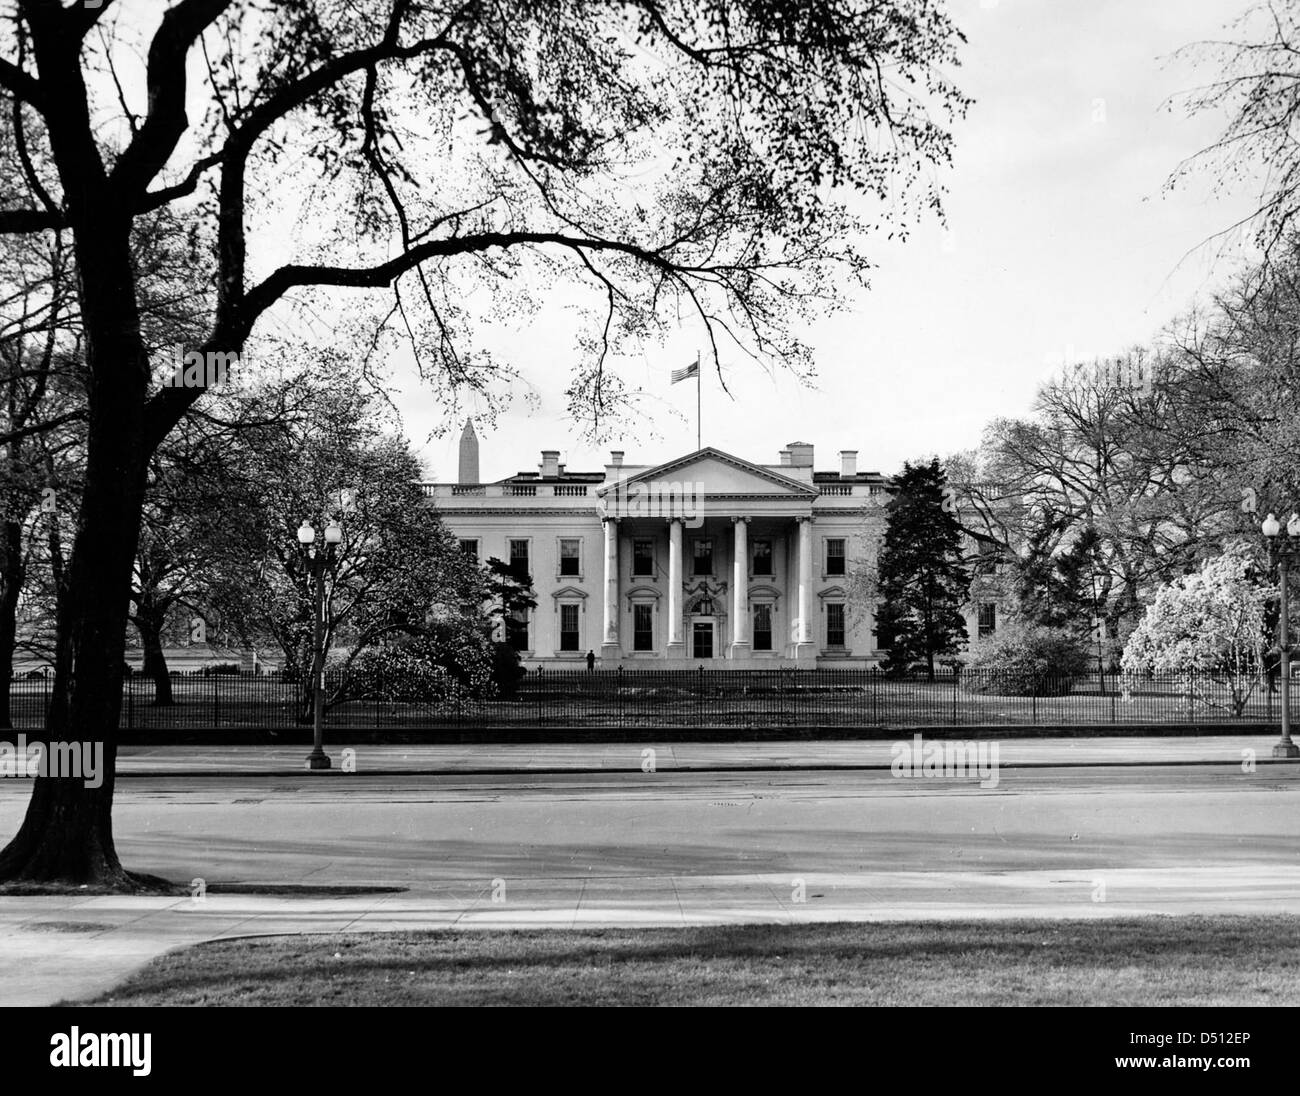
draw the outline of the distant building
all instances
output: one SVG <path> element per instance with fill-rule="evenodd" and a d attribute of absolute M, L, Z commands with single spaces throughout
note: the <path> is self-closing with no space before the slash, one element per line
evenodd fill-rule
<path fill-rule="evenodd" d="M 538 606 L 511 630 L 528 664 L 579 662 L 593 649 L 604 664 L 673 668 L 711 662 L 733 668 L 876 665 L 885 655 L 875 644 L 870 576 L 884 530 L 889 484 L 880 473 L 857 471 L 857 451 L 841 451 L 839 471 L 814 472 L 812 443 L 791 442 L 773 465 L 756 463 L 707 447 L 658 465 L 629 464 L 617 449 L 602 472 L 569 472 L 555 450 L 544 450 L 537 472 L 522 472 L 493 483 L 477 483 L 478 441 L 469 422 L 460 441 L 460 482 L 425 484 L 425 492 L 465 551 L 479 560 L 497 557 L 532 578 Z M 990 629 L 994 610 L 972 605 L 968 622 L 970 634 Z"/>

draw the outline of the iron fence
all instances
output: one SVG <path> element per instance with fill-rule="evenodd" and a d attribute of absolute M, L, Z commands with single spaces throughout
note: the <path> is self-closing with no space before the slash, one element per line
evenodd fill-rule
<path fill-rule="evenodd" d="M 1109 674 L 1047 675 L 1011 686 L 976 671 L 900 678 L 865 669 L 808 669 L 736 670 L 703 668 L 696 670 L 627 669 L 623 670 L 546 669 L 526 674 L 513 698 L 430 700 L 411 699 L 400 689 L 363 689 L 360 697 L 331 704 L 326 717 L 330 727 L 378 730 L 509 728 L 868 728 L 899 727 L 1255 724 L 1277 721 L 1280 709 L 1274 682 L 1264 677 L 1234 683 L 1217 675 L 1198 673 L 1136 677 Z M 120 726 L 126 730 L 177 729 L 288 730 L 306 725 L 309 709 L 301 685 L 276 675 L 176 674 L 170 676 L 172 704 L 158 704 L 154 681 L 137 674 L 124 681 Z M 10 717 L 14 729 L 40 729 L 50 698 L 49 678 L 22 677 L 10 682 Z M 1006 695 L 998 689 L 1022 688 L 1024 695 Z M 328 696 L 339 683 L 327 678 Z"/>

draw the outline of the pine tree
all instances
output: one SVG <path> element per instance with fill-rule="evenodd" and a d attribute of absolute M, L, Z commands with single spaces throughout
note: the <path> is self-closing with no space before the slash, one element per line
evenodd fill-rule
<path fill-rule="evenodd" d="M 1025 551 L 1018 562 L 1014 589 L 1019 615 L 1029 623 L 1054 628 L 1060 628 L 1086 635 L 1092 631 L 1093 617 L 1099 612 L 1095 583 L 1100 536 L 1094 526 L 1087 525 L 1068 548 L 1053 550 L 1052 546 L 1067 523 L 1063 518 L 1048 514 L 1028 538 Z"/>
<path fill-rule="evenodd" d="M 527 613 L 538 606 L 531 576 L 520 571 L 515 564 L 491 556 L 486 562 L 485 567 L 488 584 L 498 602 L 489 610 L 489 618 L 501 620 L 504 641 L 513 649 L 521 650 L 527 647 Z"/>
<path fill-rule="evenodd" d="M 906 464 L 897 482 L 897 491 L 888 508 L 887 526 L 878 568 L 881 605 L 877 615 L 876 632 L 878 643 L 889 651 L 885 666 L 886 672 L 903 673 L 918 662 L 924 661 L 933 680 L 936 658 L 955 654 L 964 647 L 967 637 L 961 606 L 967 599 L 971 576 L 962 562 L 962 531 L 948 498 L 945 473 L 936 458 L 926 464 Z"/>

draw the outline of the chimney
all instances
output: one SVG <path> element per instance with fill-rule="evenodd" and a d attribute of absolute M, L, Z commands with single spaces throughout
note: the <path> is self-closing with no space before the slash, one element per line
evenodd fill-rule
<path fill-rule="evenodd" d="M 858 451 L 854 450 L 840 450 L 841 462 L 841 478 L 854 478 L 857 473 L 857 455 Z"/>
<path fill-rule="evenodd" d="M 559 450 L 541 450 L 542 460 L 540 470 L 542 478 L 556 478 L 559 473 Z"/>
<path fill-rule="evenodd" d="M 479 456 L 479 447 L 477 438 L 472 425 L 472 419 L 467 419 L 459 444 L 459 459 L 458 484 L 476 484 L 480 483 Z"/>
<path fill-rule="evenodd" d="M 814 446 L 810 443 L 798 442 L 791 442 L 787 447 L 791 454 L 791 467 L 812 467 Z"/>
<path fill-rule="evenodd" d="M 779 454 L 780 458 L 780 465 L 786 467 L 790 466 L 792 462 L 791 455 L 791 451 L 788 449 L 782 449 Z"/>
<path fill-rule="evenodd" d="M 611 458 L 610 463 L 614 468 L 623 467 L 624 451 L 620 450 L 611 450 Z"/>

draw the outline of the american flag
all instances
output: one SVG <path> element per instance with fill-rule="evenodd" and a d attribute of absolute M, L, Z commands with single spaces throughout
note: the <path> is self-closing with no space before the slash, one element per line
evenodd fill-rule
<path fill-rule="evenodd" d="M 700 362 L 698 357 L 694 362 L 685 367 L 671 371 L 671 383 L 674 384 L 693 376 L 698 376 L 700 368 Z"/>

